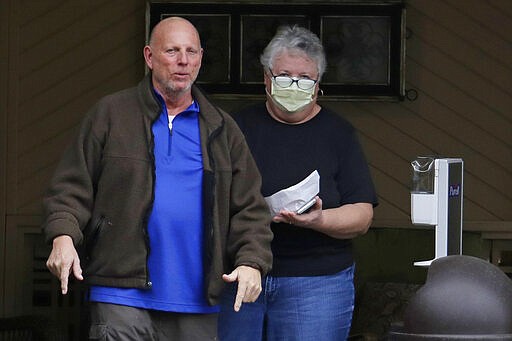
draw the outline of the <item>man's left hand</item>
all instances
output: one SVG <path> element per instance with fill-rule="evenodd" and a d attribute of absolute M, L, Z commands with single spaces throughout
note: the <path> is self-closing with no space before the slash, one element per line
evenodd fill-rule
<path fill-rule="evenodd" d="M 234 307 L 234 311 L 238 312 L 242 306 L 242 302 L 255 302 L 262 290 L 261 283 L 261 275 L 260 271 L 254 268 L 247 266 L 242 265 L 237 267 L 234 271 L 229 274 L 224 274 L 222 277 L 224 281 L 229 283 L 233 282 L 238 281 L 238 288 L 235 300 Z"/>

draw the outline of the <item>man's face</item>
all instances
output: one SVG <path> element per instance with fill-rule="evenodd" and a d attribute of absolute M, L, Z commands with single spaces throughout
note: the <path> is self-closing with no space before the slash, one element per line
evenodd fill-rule
<path fill-rule="evenodd" d="M 148 66 L 152 71 L 153 82 L 156 89 L 164 95 L 170 95 L 189 91 L 198 74 L 201 64 L 203 51 L 200 45 L 199 37 L 194 27 L 189 22 L 178 20 L 163 22 L 155 30 L 150 45 L 146 46 L 144 50 L 144 55 Z"/>

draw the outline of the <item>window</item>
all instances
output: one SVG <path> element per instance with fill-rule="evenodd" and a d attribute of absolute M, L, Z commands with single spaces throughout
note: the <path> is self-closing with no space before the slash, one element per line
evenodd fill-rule
<path fill-rule="evenodd" d="M 198 78 L 197 83 L 208 92 L 214 94 L 259 95 L 264 94 L 262 68 L 258 58 L 280 25 L 301 25 L 316 33 L 324 45 L 327 57 L 327 70 L 321 82 L 321 87 L 325 96 L 349 99 L 374 100 L 393 100 L 402 99 L 404 94 L 405 22 L 405 8 L 401 1 L 388 1 L 381 3 L 372 2 L 329 4 L 278 4 L 259 4 L 165 3 L 151 2 L 149 8 L 148 34 L 161 19 L 171 16 L 182 16 L 191 21 L 199 30 L 205 53 L 203 57 L 203 66 Z"/>

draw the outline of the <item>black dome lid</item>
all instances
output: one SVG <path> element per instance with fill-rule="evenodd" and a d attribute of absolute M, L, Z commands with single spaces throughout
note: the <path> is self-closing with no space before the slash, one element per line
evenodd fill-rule
<path fill-rule="evenodd" d="M 491 263 L 475 257 L 458 255 L 439 258 L 431 263 L 425 285 L 417 291 L 410 301 L 404 312 L 403 330 L 396 333 L 396 337 L 400 335 L 407 337 L 397 339 L 410 340 L 457 340 L 461 339 L 468 340 L 512 340 L 512 280 L 505 275 L 503 271 Z"/>

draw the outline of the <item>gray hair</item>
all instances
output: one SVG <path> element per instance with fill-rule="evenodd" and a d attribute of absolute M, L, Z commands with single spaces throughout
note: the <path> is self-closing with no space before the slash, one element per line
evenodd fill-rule
<path fill-rule="evenodd" d="M 265 69 L 272 69 L 274 58 L 283 51 L 295 51 L 303 53 L 316 62 L 320 80 L 325 71 L 327 62 L 323 46 L 319 38 L 312 32 L 305 28 L 296 25 L 294 26 L 283 26 L 279 27 L 276 34 L 265 48 L 262 55 L 260 57 L 260 61 Z"/>

